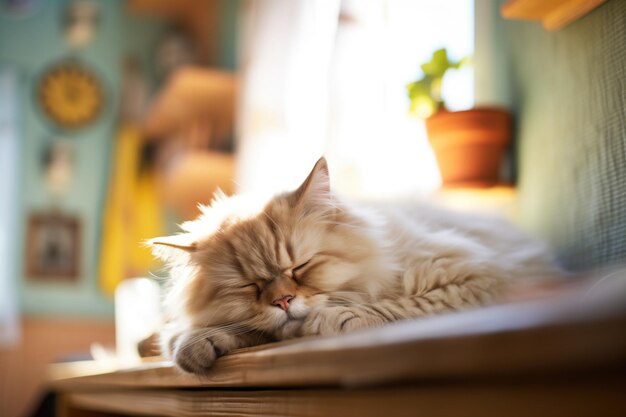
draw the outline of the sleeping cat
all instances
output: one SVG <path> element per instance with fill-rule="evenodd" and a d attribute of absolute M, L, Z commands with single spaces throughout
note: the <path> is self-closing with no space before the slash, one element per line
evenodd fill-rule
<path fill-rule="evenodd" d="M 403 319 L 419 317 L 478 306 L 496 301 L 510 283 L 516 280 L 553 275 L 560 273 L 543 245 L 534 242 L 503 221 L 453 213 L 414 204 L 350 205 L 331 192 L 326 160 L 321 158 L 298 190 L 276 196 L 264 205 L 252 204 L 243 197 L 218 197 L 197 220 L 182 224 L 183 234 L 150 240 L 154 253 L 169 263 L 172 272 L 165 305 L 171 321 L 161 335 L 162 352 L 186 372 L 201 374 L 209 370 L 216 358 L 234 349 L 270 341 L 302 336 L 338 334 Z"/>

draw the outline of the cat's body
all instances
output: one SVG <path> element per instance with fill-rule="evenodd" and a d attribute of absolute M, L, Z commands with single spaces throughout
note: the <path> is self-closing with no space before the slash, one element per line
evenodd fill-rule
<path fill-rule="evenodd" d="M 560 273 L 544 247 L 503 221 L 449 212 L 415 204 L 348 205 L 330 192 L 326 162 L 322 158 L 299 189 L 276 197 L 258 210 L 248 208 L 235 198 L 218 201 L 197 220 L 183 225 L 186 234 L 152 240 L 156 253 L 172 264 L 172 281 L 167 303 L 171 321 L 162 335 L 162 348 L 185 372 L 202 373 L 210 368 L 216 357 L 233 349 L 272 340 L 311 335 L 330 335 L 383 324 L 387 322 L 473 307 L 496 301 L 510 283 L 523 279 L 535 279 Z"/>

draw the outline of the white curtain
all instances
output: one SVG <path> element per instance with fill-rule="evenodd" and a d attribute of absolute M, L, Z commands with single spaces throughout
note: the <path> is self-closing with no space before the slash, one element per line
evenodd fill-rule
<path fill-rule="evenodd" d="M 16 238 L 18 221 L 17 204 L 19 199 L 17 186 L 18 178 L 18 166 L 19 154 L 17 125 L 18 121 L 18 74 L 10 69 L 0 68 L 0 196 L 0 259 L 0 347 L 16 343 L 18 335 L 17 318 L 17 301 L 15 287 L 17 275 L 17 268 L 16 257 L 18 253 L 17 247 L 21 242 Z"/>
<path fill-rule="evenodd" d="M 238 162 L 237 187 L 239 191 L 272 192 L 293 188 L 304 178 L 315 162 L 326 150 L 329 71 L 339 14 L 339 0 L 249 0 L 244 5 L 240 47 L 241 91 L 238 112 Z"/>

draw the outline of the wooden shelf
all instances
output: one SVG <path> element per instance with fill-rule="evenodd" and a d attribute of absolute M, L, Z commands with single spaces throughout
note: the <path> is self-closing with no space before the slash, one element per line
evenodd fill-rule
<path fill-rule="evenodd" d="M 131 388 L 320 387 L 360 387 L 411 381 L 435 381 L 446 379 L 513 376 L 582 371 L 609 365 L 616 369 L 626 365 L 626 295 L 618 291 L 616 280 L 593 280 L 549 287 L 518 302 L 421 319 L 408 320 L 349 334 L 331 337 L 299 339 L 243 349 L 219 359 L 210 373 L 203 377 L 181 373 L 168 362 L 150 361 L 136 368 L 113 371 L 96 366 L 89 373 L 89 363 L 50 365 L 49 382 L 54 389 L 62 391 L 84 391 L 96 388 Z M 597 297 L 588 296 L 592 288 Z"/>
<path fill-rule="evenodd" d="M 543 25 L 547 30 L 554 31 L 566 26 L 576 20 L 588 13 L 605 2 L 607 0 L 510 0 L 501 7 L 501 12 L 502 16 L 508 19 L 525 20 L 538 20 L 542 21 Z"/>
<path fill-rule="evenodd" d="M 152 16 L 156 16 L 169 22 L 175 22 L 176 26 L 181 27 L 185 33 L 193 37 L 196 47 L 196 55 L 201 64 L 216 64 L 218 59 L 219 43 L 218 45 L 219 33 L 220 0 L 185 0 L 181 1 L 167 0 L 127 0 L 126 5 L 130 12 Z"/>
<path fill-rule="evenodd" d="M 232 136 L 234 127 L 235 107 L 235 100 L 237 88 L 236 78 L 233 73 L 221 70 L 189 67 L 178 70 L 169 80 L 152 105 L 145 120 L 143 127 L 146 136 L 151 137 L 166 138 L 173 135 L 185 135 L 189 129 L 195 129 L 199 123 L 208 128 L 212 140 L 221 140 Z"/>
<path fill-rule="evenodd" d="M 167 416 L 233 415 L 242 416 L 288 415 L 293 416 L 408 416 L 423 415 L 481 417 L 486 416 L 626 416 L 626 379 L 623 372 L 626 367 L 626 309 L 624 294 L 605 280 L 593 287 L 600 296 L 589 297 L 591 283 L 557 286 L 554 290 L 521 302 L 423 319 L 410 320 L 340 336 L 297 340 L 244 349 L 218 359 L 210 373 L 202 377 L 183 374 L 167 362 L 151 362 L 135 368 L 113 370 L 85 363 L 52 365 L 49 370 L 49 386 L 60 394 L 59 408 L 63 417 L 109 414 Z"/>
<path fill-rule="evenodd" d="M 212 200 L 217 189 L 222 190 L 227 196 L 235 193 L 235 156 L 230 154 L 204 151 L 186 152 L 177 157 L 175 163 L 170 167 L 168 175 L 161 176 L 160 194 L 168 206 L 173 209 L 181 220 L 194 220 L 200 213 L 198 204 L 208 205 Z"/>
<path fill-rule="evenodd" d="M 154 101 L 143 123 L 143 133 L 147 140 L 170 141 L 168 151 L 162 153 L 168 156 L 166 168 L 161 171 L 165 174 L 160 177 L 161 194 L 168 206 L 173 209 L 180 219 L 189 220 L 194 218 L 199 214 L 198 203 L 206 204 L 211 201 L 215 190 L 220 187 L 227 195 L 234 194 L 235 158 L 232 153 L 218 152 L 210 150 L 227 149 L 234 135 L 235 113 L 235 100 L 237 89 L 237 82 L 234 73 L 220 70 L 194 67 L 185 67 L 174 73 Z"/>

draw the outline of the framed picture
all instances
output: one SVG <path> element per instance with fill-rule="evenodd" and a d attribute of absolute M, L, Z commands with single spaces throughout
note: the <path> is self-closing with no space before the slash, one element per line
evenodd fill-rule
<path fill-rule="evenodd" d="M 29 216 L 26 244 L 26 276 L 31 280 L 45 282 L 76 282 L 79 277 L 79 264 L 81 243 L 80 238 L 80 224 L 78 218 L 60 213 L 36 213 Z"/>

